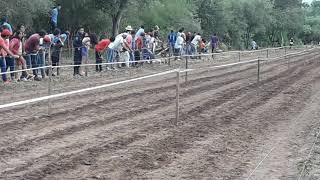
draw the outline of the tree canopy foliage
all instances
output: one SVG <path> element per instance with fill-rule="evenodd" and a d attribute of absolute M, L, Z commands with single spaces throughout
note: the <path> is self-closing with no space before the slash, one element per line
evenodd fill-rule
<path fill-rule="evenodd" d="M 134 1 L 126 0 L 33 0 L 0 0 L 1 6 L 0 15 L 8 17 L 11 24 L 15 26 L 22 23 L 29 27 L 30 31 L 37 31 L 43 28 L 49 30 L 49 11 L 58 3 L 62 5 L 58 25 L 61 29 L 66 30 L 75 31 L 78 27 L 83 26 L 89 31 L 97 33 L 108 32 L 110 36 L 121 32 L 125 26 L 130 25 L 136 28 L 143 24 L 149 29 L 157 25 L 161 28 L 161 34 L 164 38 L 171 29 L 176 30 L 182 27 L 191 32 L 201 32 L 205 38 L 210 37 L 213 33 L 217 33 L 221 40 L 233 48 L 247 48 L 253 39 L 262 46 L 276 46 L 287 45 L 288 41 L 291 37 L 295 38 L 296 42 L 307 43 L 320 41 L 320 1 L 315 1 L 309 5 L 301 2 L 303 0 L 136 0 Z"/>

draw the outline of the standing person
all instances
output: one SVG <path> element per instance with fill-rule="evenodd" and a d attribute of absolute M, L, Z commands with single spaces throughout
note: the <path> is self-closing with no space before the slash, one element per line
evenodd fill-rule
<path fill-rule="evenodd" d="M 257 43 L 253 40 L 252 39 L 251 46 L 251 50 L 257 50 L 258 48 Z"/>
<path fill-rule="evenodd" d="M 216 52 L 216 51 L 218 47 L 219 39 L 216 33 L 215 32 L 211 38 L 211 41 L 212 53 Z"/>
<path fill-rule="evenodd" d="M 32 64 L 32 68 L 38 68 L 39 66 L 39 55 L 38 53 L 40 49 L 40 39 L 43 38 L 44 45 L 45 44 L 50 44 L 51 42 L 51 38 L 48 36 L 46 36 L 46 32 L 44 31 L 42 31 L 38 34 L 34 34 L 29 37 L 26 41 L 25 46 L 25 50 L 30 59 Z M 43 80 L 38 76 L 38 69 L 35 69 L 33 70 L 34 80 L 39 81 Z"/>
<path fill-rule="evenodd" d="M 23 33 L 19 30 L 15 32 L 15 36 L 13 38 L 10 42 L 10 49 L 14 55 L 18 55 L 19 57 L 20 58 L 16 59 L 16 68 L 17 66 L 19 70 L 19 68 L 21 65 L 23 70 L 27 69 L 26 61 L 22 55 L 23 55 L 23 51 L 22 49 L 23 45 L 22 43 Z M 28 74 L 27 71 L 22 71 L 22 75 L 19 77 L 17 72 L 15 75 L 17 80 L 23 81 L 27 81 L 29 79 L 33 78 L 33 76 Z"/>
<path fill-rule="evenodd" d="M 197 53 L 197 50 L 198 46 L 201 42 L 202 38 L 201 39 L 201 35 L 199 32 L 193 39 L 191 42 L 191 53 L 194 57 Z"/>
<path fill-rule="evenodd" d="M 1 21 L 1 26 L 6 26 L 9 31 L 10 31 L 11 35 L 13 34 L 13 30 L 11 24 L 9 24 L 8 19 L 7 17 L 3 17 Z"/>
<path fill-rule="evenodd" d="M 174 52 L 174 48 L 176 41 L 177 37 L 177 33 L 175 33 L 172 29 L 170 33 L 168 36 L 169 53 L 169 56 L 172 56 Z"/>
<path fill-rule="evenodd" d="M 57 28 L 58 22 L 59 11 L 61 10 L 61 5 L 59 4 L 51 10 L 50 17 L 51 30 L 53 31 Z"/>
<path fill-rule="evenodd" d="M 174 47 L 176 49 L 174 50 L 175 54 L 174 54 L 176 57 L 177 60 L 178 56 L 181 56 L 183 46 L 184 42 L 184 40 L 181 33 L 179 33 Z"/>
<path fill-rule="evenodd" d="M 61 50 L 64 45 L 65 40 L 67 39 L 67 35 L 65 34 L 61 34 L 61 31 L 58 29 L 56 29 L 53 34 L 54 35 L 52 45 L 51 55 L 52 65 L 53 66 L 52 71 L 52 76 L 56 76 L 55 75 L 53 71 L 53 68 L 60 65 L 60 58 Z M 57 76 L 59 73 L 59 68 L 57 68 Z"/>
<path fill-rule="evenodd" d="M 88 64 L 89 58 L 89 52 L 91 45 L 91 39 L 88 33 L 85 33 L 84 37 L 82 41 L 82 44 L 83 46 L 81 50 L 82 62 L 84 64 Z M 85 74 L 87 77 L 88 67 L 88 66 L 85 66 Z"/>
<path fill-rule="evenodd" d="M 294 39 L 292 38 L 290 38 L 290 43 L 289 41 L 290 50 L 294 45 Z"/>
<path fill-rule="evenodd" d="M 191 36 L 192 38 L 191 32 L 188 32 L 186 35 L 186 46 L 185 51 L 187 55 L 191 55 L 191 39 L 192 41 Z"/>
<path fill-rule="evenodd" d="M 84 34 L 84 28 L 79 28 L 79 29 L 75 38 L 73 42 L 74 52 L 74 65 L 77 65 L 75 66 L 74 67 L 74 76 L 83 76 L 80 73 L 80 68 L 82 57 L 82 42 Z"/>
<path fill-rule="evenodd" d="M 102 55 L 106 50 L 111 42 L 111 40 L 109 39 L 104 39 L 100 41 L 95 47 L 96 65 L 97 63 L 96 68 L 96 72 L 102 72 L 102 64 L 101 66 L 102 60 Z"/>
<path fill-rule="evenodd" d="M 134 40 L 133 37 L 134 33 L 133 35 L 133 28 L 130 26 L 128 26 L 125 28 L 127 36 L 126 41 L 127 45 L 131 48 L 129 49 L 133 49 Z M 133 61 L 134 60 L 134 56 L 132 50 L 131 52 L 127 51 L 123 52 L 126 54 L 122 56 L 126 58 L 127 58 L 128 55 L 129 57 L 129 61 Z M 128 63 L 130 62 L 126 63 L 127 67 L 128 65 Z M 129 65 L 130 67 L 130 64 Z"/>
<path fill-rule="evenodd" d="M 7 42 L 7 38 L 8 40 L 11 34 L 10 30 L 6 29 L 3 29 L 0 36 L 0 63 L 1 71 L 2 73 L 6 72 L 6 58 L 8 54 L 14 58 L 21 58 L 17 55 L 16 55 L 9 50 L 9 44 Z M 2 74 L 2 79 L 5 84 L 11 83 L 8 80 L 6 74 Z"/>

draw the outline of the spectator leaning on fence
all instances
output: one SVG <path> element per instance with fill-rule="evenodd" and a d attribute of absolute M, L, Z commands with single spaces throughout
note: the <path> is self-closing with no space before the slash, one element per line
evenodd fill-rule
<path fill-rule="evenodd" d="M 25 46 L 25 50 L 32 64 L 32 68 L 38 68 L 40 64 L 42 64 L 39 56 L 40 44 L 40 39 L 43 38 L 43 43 L 46 44 L 50 44 L 51 42 L 51 38 L 48 36 L 46 36 L 46 32 L 44 31 L 40 31 L 39 34 L 34 34 L 29 37 L 26 41 Z M 35 69 L 33 70 L 34 80 L 39 81 L 40 81 L 43 79 L 38 75 L 39 69 Z"/>
<path fill-rule="evenodd" d="M 22 33 L 19 29 L 18 31 L 16 31 L 14 36 L 10 42 L 10 49 L 13 53 L 14 54 L 19 56 L 18 60 L 17 58 L 16 61 L 16 70 L 19 70 L 21 65 L 22 69 L 23 70 L 27 69 L 27 66 L 26 61 L 22 55 L 23 55 L 23 43 L 22 45 L 23 31 Z M 16 73 L 16 79 L 22 81 L 26 81 L 34 77 L 32 76 L 34 75 L 29 75 L 27 72 L 27 71 L 22 71 L 22 75 L 20 76 L 17 75 L 20 73 Z"/>
<path fill-rule="evenodd" d="M 16 58 L 18 59 L 19 57 L 18 55 L 14 55 L 9 49 L 9 45 L 7 41 L 9 38 L 11 34 L 11 32 L 7 29 L 5 29 L 1 31 L 0 40 L 0 63 L 1 71 L 2 73 L 6 72 L 6 59 L 7 55 L 13 56 L 11 57 Z M 11 83 L 8 80 L 6 74 L 2 74 L 2 79 L 5 84 Z"/>
<path fill-rule="evenodd" d="M 111 42 L 111 40 L 109 39 L 102 39 L 96 46 L 95 44 L 95 48 L 96 64 L 97 64 L 96 67 L 96 72 L 102 72 L 103 68 L 102 70 L 102 65 L 101 65 L 103 58 L 103 52 L 104 54 L 106 50 Z"/>

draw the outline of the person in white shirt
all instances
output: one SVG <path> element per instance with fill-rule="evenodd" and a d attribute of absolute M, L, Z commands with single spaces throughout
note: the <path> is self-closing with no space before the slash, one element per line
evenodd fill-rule
<path fill-rule="evenodd" d="M 130 47 L 128 47 L 126 42 L 125 41 L 126 37 L 127 39 L 127 35 L 128 34 L 124 33 L 119 35 L 115 38 L 115 41 L 109 44 L 107 52 L 107 57 L 108 63 L 114 63 L 122 48 L 124 48 L 126 50 L 131 52 L 132 51 Z M 113 64 L 111 64 L 111 68 L 115 69 L 114 68 Z"/>
<path fill-rule="evenodd" d="M 183 48 L 184 40 L 182 36 L 182 34 L 178 34 L 177 36 L 178 36 L 174 47 L 175 49 L 175 56 L 181 56 L 182 48 Z"/>
<path fill-rule="evenodd" d="M 198 33 L 191 42 L 191 53 L 192 55 L 196 55 L 197 51 L 197 49 L 198 45 L 201 43 L 202 37 L 201 39 L 201 35 L 202 34 Z"/>

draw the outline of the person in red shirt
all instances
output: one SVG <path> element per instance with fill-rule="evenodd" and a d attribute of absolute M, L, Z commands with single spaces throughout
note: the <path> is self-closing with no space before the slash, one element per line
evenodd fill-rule
<path fill-rule="evenodd" d="M 43 38 L 43 42 L 46 44 L 50 44 L 51 42 L 51 41 L 50 37 L 46 36 L 46 32 L 44 31 L 42 31 L 38 34 L 34 34 L 32 35 L 26 40 L 25 45 L 25 51 L 28 55 L 31 60 L 32 66 L 32 68 L 38 68 L 40 63 L 39 64 L 40 58 L 38 53 L 40 49 L 40 39 Z M 34 80 L 39 81 L 43 80 L 38 76 L 38 69 L 34 69 L 36 70 L 33 70 L 33 75 L 35 76 Z"/>
<path fill-rule="evenodd" d="M 109 39 L 104 39 L 100 41 L 95 47 L 96 63 L 97 64 L 96 67 L 96 72 L 102 72 L 102 64 L 101 66 L 102 60 L 102 55 L 106 50 L 111 42 L 111 40 Z M 114 37 L 113 40 L 114 42 Z"/>
<path fill-rule="evenodd" d="M 6 72 L 7 68 L 6 63 L 6 59 L 7 55 L 9 55 L 15 58 L 19 58 L 19 56 L 18 55 L 14 55 L 9 49 L 9 45 L 7 41 L 9 38 L 11 34 L 11 32 L 7 29 L 3 29 L 0 36 L 0 62 L 1 72 L 4 73 Z M 8 81 L 6 74 L 2 74 L 2 79 L 5 84 L 10 83 L 10 81 Z"/>
<path fill-rule="evenodd" d="M 10 50 L 11 50 L 13 54 L 20 56 L 20 58 L 18 59 L 16 59 L 16 67 L 18 67 L 22 66 L 22 70 L 27 69 L 26 61 L 23 57 L 23 50 L 22 39 L 24 35 L 22 31 L 18 30 L 19 31 L 16 31 L 14 36 L 10 42 Z M 18 73 L 16 73 L 16 78 L 17 80 L 26 81 L 29 79 L 33 78 L 33 76 L 28 74 L 26 71 L 23 71 L 21 76 L 19 77 L 18 78 Z M 14 58 L 12 58 L 12 61 L 14 61 Z"/>

